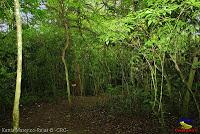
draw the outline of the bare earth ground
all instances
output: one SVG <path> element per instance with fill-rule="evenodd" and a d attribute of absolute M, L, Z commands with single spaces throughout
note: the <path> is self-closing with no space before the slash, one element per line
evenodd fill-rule
<path fill-rule="evenodd" d="M 49 131 L 45 133 L 58 133 L 65 134 L 63 133 L 72 134 L 162 134 L 156 126 L 158 126 L 158 124 L 147 116 L 140 117 L 129 115 L 111 114 L 101 107 L 96 107 L 97 102 L 102 102 L 103 99 L 99 97 L 75 97 L 73 100 L 73 105 L 70 113 L 70 111 L 66 101 L 64 100 L 60 100 L 55 103 L 44 103 L 36 104 L 30 107 L 21 107 L 21 119 L 20 124 L 21 128 L 28 129 L 37 129 L 36 133 L 43 133 L 46 131 Z M 10 120 L 0 121 L 0 128 L 10 128 Z"/>

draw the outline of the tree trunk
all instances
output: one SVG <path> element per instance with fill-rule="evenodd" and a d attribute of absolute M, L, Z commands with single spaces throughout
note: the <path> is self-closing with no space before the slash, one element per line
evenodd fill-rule
<path fill-rule="evenodd" d="M 198 57 L 194 57 L 193 60 L 192 66 L 190 70 L 189 78 L 187 84 L 187 88 L 192 89 L 193 81 L 195 76 L 196 68 L 195 70 L 194 66 L 198 61 Z M 190 99 L 190 93 L 187 89 L 185 96 L 184 95 L 183 109 L 185 114 L 188 114 L 188 111 Z"/>
<path fill-rule="evenodd" d="M 66 19 L 65 10 L 65 8 L 64 1 L 62 0 L 57 1 L 59 2 L 60 6 L 60 12 L 59 16 L 62 24 L 63 25 L 66 37 L 66 40 L 65 45 L 62 51 L 62 61 L 64 65 L 65 70 L 65 74 L 67 86 L 67 90 L 68 102 L 71 110 L 71 95 L 70 88 L 69 77 L 67 63 L 65 58 L 67 49 L 70 47 L 70 35 L 68 27 L 68 23 Z"/>
<path fill-rule="evenodd" d="M 67 24 L 64 24 L 65 27 L 66 39 L 67 37 L 66 41 L 64 49 L 63 47 L 62 57 L 62 61 L 64 65 L 65 70 L 65 74 L 67 86 L 67 92 L 68 100 L 70 108 L 71 108 L 71 95 L 70 88 L 69 77 L 67 64 L 65 59 L 66 51 L 69 46 L 69 40 L 70 36 L 69 38 L 69 33 Z"/>
<path fill-rule="evenodd" d="M 21 84 L 22 68 L 22 26 L 20 12 L 20 4 L 18 0 L 14 0 L 15 14 L 17 30 L 17 48 L 18 52 L 17 53 L 17 71 L 16 86 L 15 97 L 14 101 L 13 114 L 13 128 L 15 131 L 18 127 L 19 129 L 19 104 L 21 92 Z"/>
<path fill-rule="evenodd" d="M 84 68 L 84 64 L 82 68 L 81 71 L 82 69 L 81 74 L 82 74 L 81 77 L 81 85 L 82 91 L 82 95 L 85 96 L 85 92 L 84 87 L 85 87 L 84 82 L 85 84 L 85 78 L 84 80 L 85 77 L 84 72 L 85 74 L 84 70 L 85 72 Z"/>
<path fill-rule="evenodd" d="M 78 78 L 80 89 L 80 93 L 82 97 L 83 95 L 83 87 L 81 79 L 81 75 L 80 66 L 81 65 L 77 64 L 77 68 Z"/>
<path fill-rule="evenodd" d="M 191 93 L 193 99 L 194 99 L 195 104 L 199 115 L 199 120 L 200 118 L 200 108 L 196 98 L 194 94 L 191 89 L 192 88 L 193 80 L 195 75 L 196 69 L 193 69 L 194 65 L 198 62 L 198 58 L 196 57 L 193 58 L 193 61 L 189 76 L 189 79 L 187 83 L 186 81 L 183 74 L 180 69 L 177 63 L 175 57 L 174 59 L 172 55 L 170 55 L 171 58 L 175 65 L 176 70 L 178 71 L 182 81 L 187 87 L 186 96 L 185 94 L 183 105 L 184 114 L 187 115 L 188 111 L 189 102 L 188 99 Z M 188 101 L 188 103 L 186 102 Z M 188 92 L 190 93 L 187 93 Z"/>
<path fill-rule="evenodd" d="M 65 48 L 63 50 L 62 57 L 62 61 L 64 65 L 65 70 L 65 74 L 67 86 L 67 93 L 69 105 L 71 106 L 71 95 L 70 91 L 69 78 L 68 69 L 65 59 L 65 52 L 67 48 L 65 45 Z"/>

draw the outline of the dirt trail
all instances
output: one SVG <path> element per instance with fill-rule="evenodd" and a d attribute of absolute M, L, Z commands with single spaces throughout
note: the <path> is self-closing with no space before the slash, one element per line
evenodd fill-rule
<path fill-rule="evenodd" d="M 20 124 L 21 128 L 26 129 L 34 129 L 28 131 L 37 131 L 33 133 L 46 133 L 65 134 L 63 133 L 72 134 L 160 134 L 156 124 L 151 120 L 147 118 L 143 117 L 135 117 L 127 115 L 111 114 L 104 109 L 100 106 L 96 106 L 97 102 L 102 102 L 104 99 L 97 97 L 77 97 L 73 99 L 73 105 L 70 113 L 70 111 L 66 101 L 64 100 L 60 100 L 55 103 L 44 103 L 36 104 L 32 106 L 27 108 L 21 107 L 21 119 Z"/>

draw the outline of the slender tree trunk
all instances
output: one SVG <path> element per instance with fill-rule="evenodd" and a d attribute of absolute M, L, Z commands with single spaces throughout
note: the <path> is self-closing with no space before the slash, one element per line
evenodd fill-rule
<path fill-rule="evenodd" d="M 71 110 L 71 95 L 70 88 L 69 77 L 67 63 L 65 58 L 67 49 L 70 47 L 70 35 L 68 25 L 68 21 L 66 20 L 65 9 L 64 0 L 60 0 L 58 1 L 60 5 L 60 11 L 59 15 L 62 25 L 63 25 L 66 37 L 66 40 L 65 45 L 62 51 L 62 61 L 64 65 L 65 70 L 65 74 L 67 86 L 67 90 L 68 102 Z"/>
<path fill-rule="evenodd" d="M 191 89 L 192 85 L 196 70 L 194 69 L 193 71 L 193 66 L 198 62 L 198 58 L 196 57 L 193 58 L 193 61 L 191 69 L 189 76 L 189 79 L 187 83 L 186 81 L 183 74 L 180 69 L 177 63 L 175 58 L 172 57 L 174 56 L 170 55 L 171 58 L 175 65 L 176 70 L 178 71 L 182 81 L 187 87 L 187 90 L 186 95 L 184 97 L 184 101 L 186 100 L 188 101 L 188 104 L 187 103 L 187 102 L 182 102 L 184 103 L 183 106 L 184 113 L 186 116 L 188 112 L 187 109 L 189 108 L 187 108 L 189 104 L 189 101 L 186 99 L 190 98 L 187 96 L 190 96 L 191 95 L 194 101 L 199 115 L 199 120 L 200 118 L 200 110 L 199 103 L 198 103 L 196 98 L 194 94 Z M 188 92 L 191 94 L 189 95 L 188 95 L 187 91 Z"/>
<path fill-rule="evenodd" d="M 64 51 L 66 50 L 64 48 L 63 52 L 62 59 L 64 66 L 65 70 L 65 74 L 67 86 L 67 91 L 68 101 L 71 108 L 71 95 L 69 81 L 69 77 L 67 65 L 65 59 L 65 55 L 64 57 L 65 53 Z"/>
<path fill-rule="evenodd" d="M 69 77 L 67 64 L 65 58 L 66 52 L 69 46 L 69 38 L 70 40 L 68 28 L 67 24 L 63 24 L 65 25 L 65 32 L 67 37 L 65 38 L 67 38 L 66 41 L 64 49 L 63 47 L 62 57 L 62 61 L 64 65 L 65 70 L 65 74 L 67 86 L 67 90 L 68 100 L 70 108 L 71 108 L 71 95 L 70 88 Z"/>
<path fill-rule="evenodd" d="M 17 29 L 17 51 L 18 49 L 17 56 L 17 71 L 16 86 L 15 97 L 14 101 L 13 114 L 13 128 L 15 129 L 19 128 L 19 104 L 21 92 L 21 84 L 22 68 L 22 26 L 20 12 L 20 4 L 18 0 L 14 0 L 15 12 L 16 23 Z"/>
<path fill-rule="evenodd" d="M 81 75 L 80 66 L 81 65 L 77 64 L 77 68 L 78 78 L 80 89 L 80 95 L 83 96 L 83 87 L 81 79 Z"/>
<path fill-rule="evenodd" d="M 81 71 L 82 69 L 81 74 L 82 74 L 81 77 L 81 84 L 82 88 L 81 86 L 82 90 L 82 95 L 85 96 L 85 92 L 84 87 L 85 87 L 84 82 L 85 84 L 85 78 L 84 80 L 85 77 L 84 72 L 85 74 L 84 70 L 85 72 L 84 68 L 84 64 L 82 68 Z"/>
<path fill-rule="evenodd" d="M 190 89 L 192 89 L 193 81 L 195 76 L 196 68 L 195 70 L 194 66 L 198 61 L 198 57 L 194 57 L 193 60 L 192 66 L 190 70 L 189 78 L 187 83 L 187 87 Z M 184 95 L 183 109 L 186 115 L 187 113 L 188 115 L 188 111 L 190 99 L 190 93 L 187 89 L 185 96 Z"/>

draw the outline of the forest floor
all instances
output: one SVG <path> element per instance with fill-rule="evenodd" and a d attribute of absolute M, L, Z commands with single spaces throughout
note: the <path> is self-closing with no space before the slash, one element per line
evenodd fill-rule
<path fill-rule="evenodd" d="M 21 106 L 20 126 L 24 129 L 37 129 L 35 133 L 38 133 L 48 131 L 48 133 L 59 133 L 64 134 L 62 133 L 73 134 L 162 134 L 159 132 L 158 123 L 151 118 L 147 116 L 136 116 L 125 114 L 112 114 L 100 105 L 105 100 L 100 97 L 74 97 L 73 102 L 72 109 L 70 110 L 66 100 L 58 100 L 57 102 L 51 103 L 44 102 L 42 103 L 36 103 L 30 107 L 25 107 Z M 10 121 L 4 120 L 0 126 L 0 128 L 10 128 Z"/>

